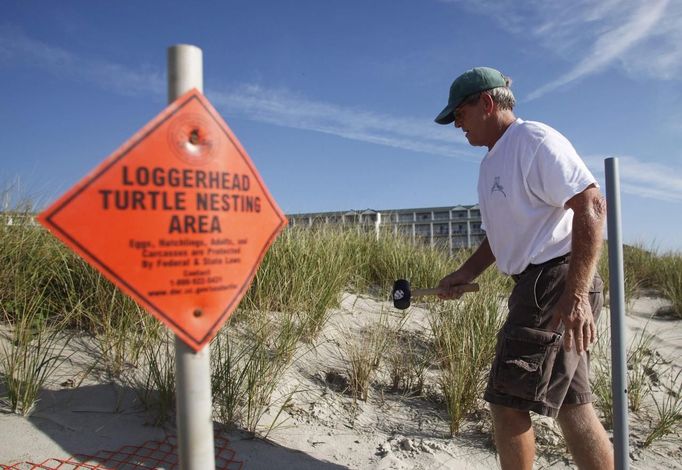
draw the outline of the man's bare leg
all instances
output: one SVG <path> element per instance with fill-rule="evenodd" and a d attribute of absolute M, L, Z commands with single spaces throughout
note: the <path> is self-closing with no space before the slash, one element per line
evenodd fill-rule
<path fill-rule="evenodd" d="M 514 409 L 498 405 L 490 404 L 494 427 L 495 443 L 500 459 L 502 470 L 532 470 L 533 463 L 535 458 L 535 438 L 529 412 Z"/>
<path fill-rule="evenodd" d="M 614 468 L 614 460 L 613 447 L 603 426 L 599 421 L 592 405 L 588 403 L 579 405 L 564 405 L 560 410 L 557 419 L 559 423 L 569 450 L 578 468 L 582 470 L 588 470 L 592 469 L 607 470 Z"/>

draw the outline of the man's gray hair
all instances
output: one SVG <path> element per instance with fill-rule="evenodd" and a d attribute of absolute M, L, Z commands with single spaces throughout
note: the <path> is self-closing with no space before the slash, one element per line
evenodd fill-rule
<path fill-rule="evenodd" d="M 510 88 L 512 82 L 511 78 L 505 76 L 506 86 L 494 88 L 486 91 L 492 97 L 493 101 L 497 104 L 500 109 L 504 109 L 513 110 L 515 103 L 515 98 Z"/>

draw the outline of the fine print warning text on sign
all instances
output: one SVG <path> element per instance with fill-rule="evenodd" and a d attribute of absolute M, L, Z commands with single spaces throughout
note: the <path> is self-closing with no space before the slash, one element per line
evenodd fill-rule
<path fill-rule="evenodd" d="M 167 325 L 190 346 L 197 350 L 210 341 L 241 300 L 267 250 L 286 223 L 286 219 L 266 188 L 250 159 L 225 122 L 200 92 L 193 90 L 178 99 L 51 206 L 39 215 L 39 221 L 115 284 Z"/>

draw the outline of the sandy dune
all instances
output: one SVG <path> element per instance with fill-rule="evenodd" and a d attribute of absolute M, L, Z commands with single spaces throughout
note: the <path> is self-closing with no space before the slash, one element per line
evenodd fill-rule
<path fill-rule="evenodd" d="M 378 375 L 375 380 L 379 384 L 371 389 L 367 402 L 354 403 L 352 397 L 342 392 L 344 364 L 341 352 L 344 338 L 355 334 L 389 308 L 388 304 L 368 298 L 347 294 L 325 328 L 315 349 L 303 348 L 283 379 L 274 399 L 295 390 L 292 403 L 283 414 L 284 419 L 270 434 L 267 440 L 253 439 L 241 432 L 222 433 L 235 453 L 224 467 L 254 469 L 482 469 L 499 468 L 490 438 L 490 425 L 485 413 L 467 423 L 461 435 L 449 439 L 444 407 L 429 396 L 435 396 L 435 380 L 427 380 L 425 397 L 407 397 L 389 391 L 387 376 Z M 132 389 L 119 385 L 98 382 L 89 376 L 76 388 L 71 386 L 93 360 L 85 352 L 75 356 L 59 370 L 53 385 L 42 393 L 41 400 L 34 413 L 28 419 L 7 413 L 0 414 L 0 464 L 32 461 L 38 463 L 50 459 L 66 459 L 75 454 L 95 455 L 102 450 L 114 451 L 126 445 L 139 446 L 148 441 L 163 441 L 176 433 L 172 426 L 164 428 L 150 425 Z M 679 358 L 682 351 L 682 322 L 654 315 L 666 302 L 654 297 L 640 297 L 631 304 L 627 318 L 628 335 L 632 337 L 644 328 L 655 337 L 656 351 L 674 368 L 680 368 Z M 633 446 L 631 469 L 682 469 L 682 438 L 677 435 L 663 439 L 644 451 Z M 536 468 L 573 468 L 551 422 L 538 423 L 538 441 L 543 449 L 555 449 L 539 457 Z M 413 306 L 405 329 L 418 336 L 427 324 L 426 311 Z M 634 444 L 640 440 L 647 423 L 633 422 L 631 437 Z M 265 416 L 264 425 L 272 416 Z"/>

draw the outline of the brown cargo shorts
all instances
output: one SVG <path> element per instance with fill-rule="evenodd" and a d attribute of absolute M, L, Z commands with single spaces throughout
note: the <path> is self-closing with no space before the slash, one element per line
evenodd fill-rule
<path fill-rule="evenodd" d="M 539 266 L 532 265 L 523 273 L 515 277 L 516 284 L 509 298 L 509 315 L 497 337 L 496 354 L 492 366 L 484 399 L 491 403 L 525 411 L 532 411 L 545 416 L 556 417 L 563 404 L 587 404 L 593 400 L 589 379 L 589 351 L 578 355 L 574 345 L 569 353 L 563 349 L 563 324 L 558 332 L 548 330 L 553 307 L 562 293 L 568 268 L 568 257 L 554 260 Z M 596 274 L 589 293 L 590 304 L 596 322 L 603 305 L 603 281 Z"/>

